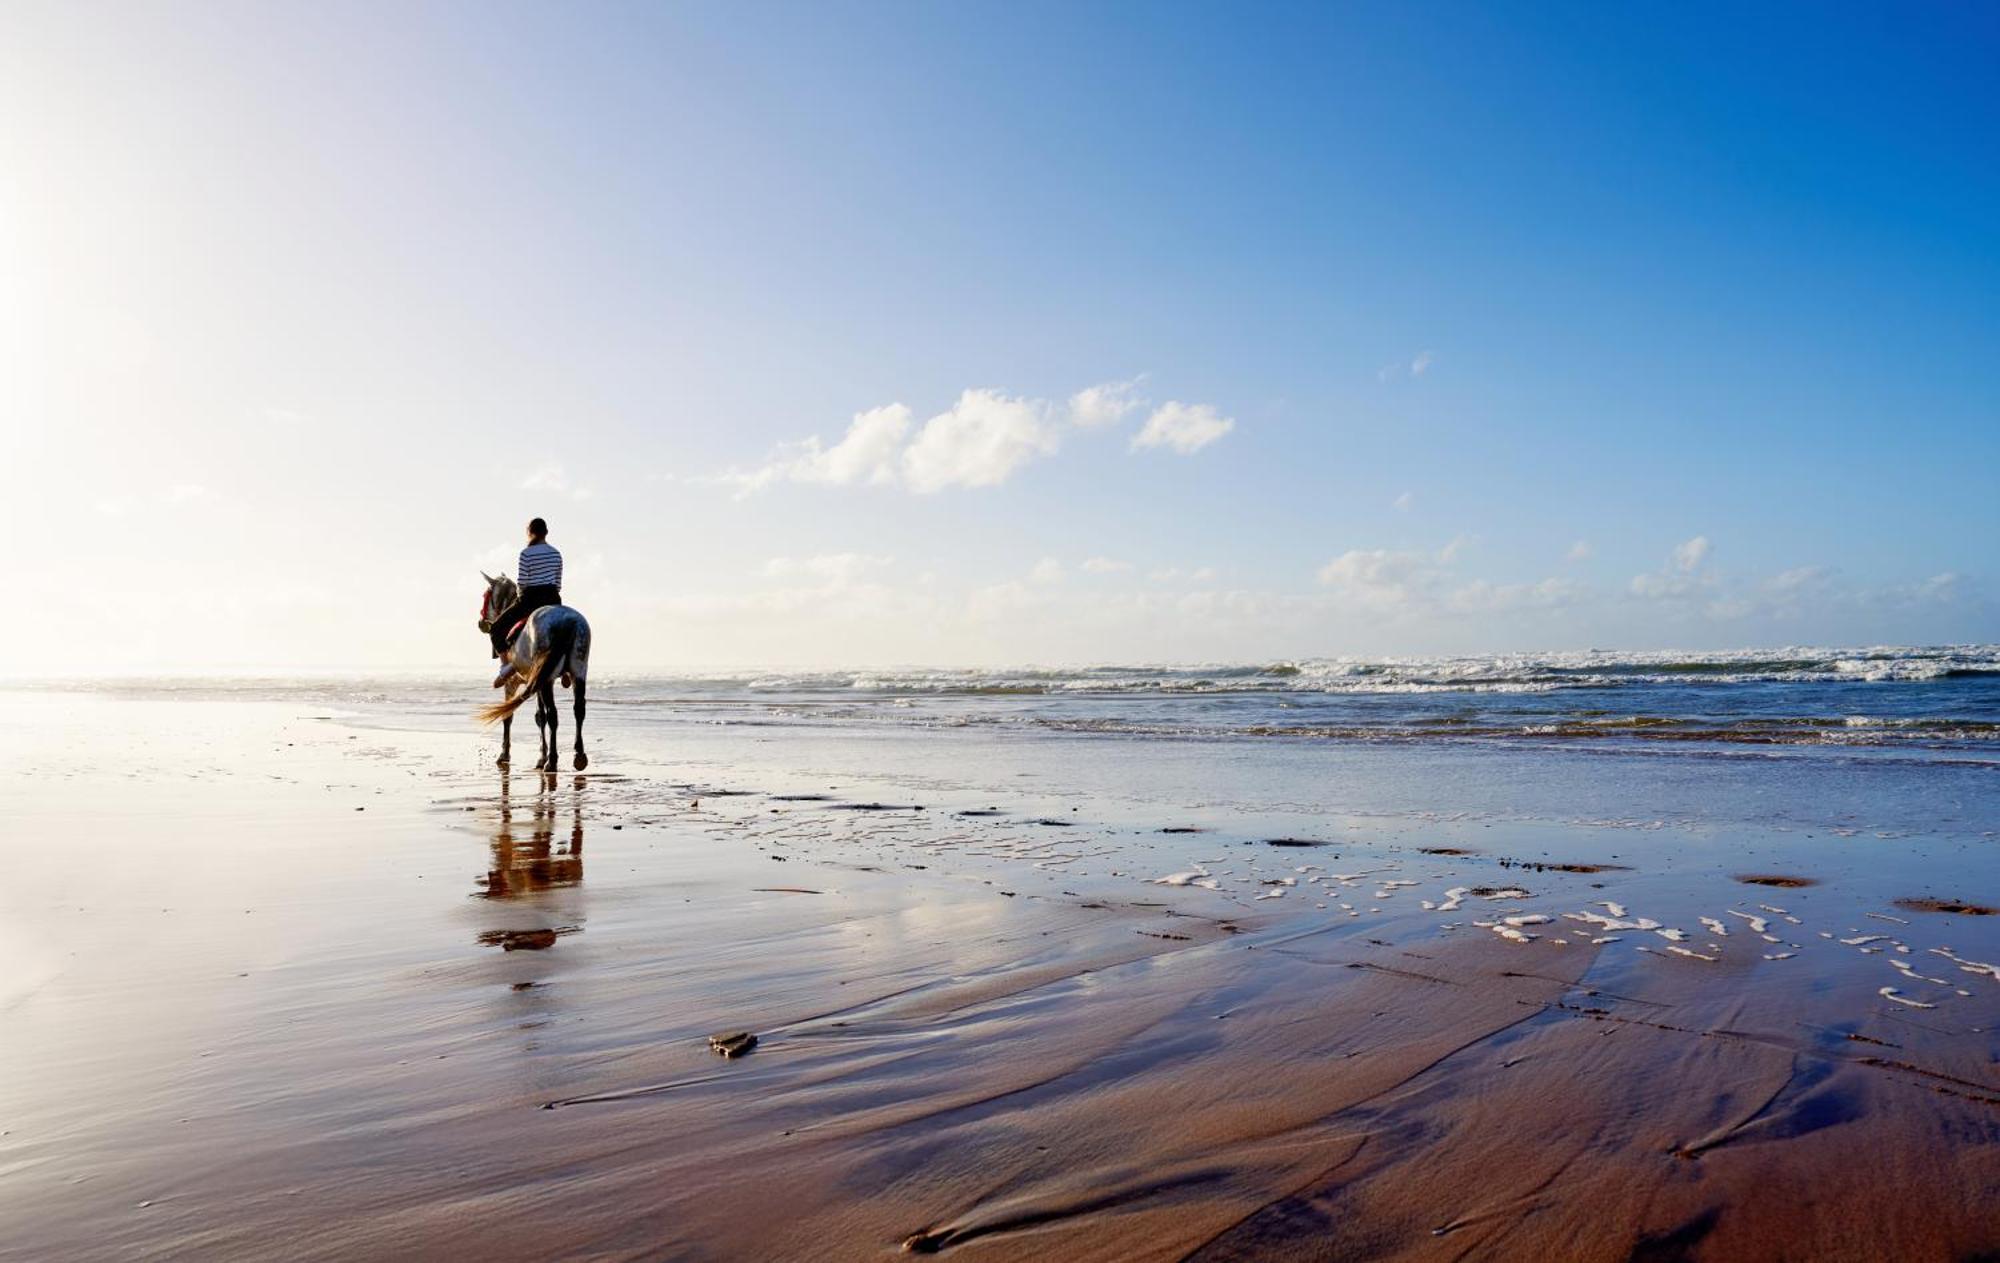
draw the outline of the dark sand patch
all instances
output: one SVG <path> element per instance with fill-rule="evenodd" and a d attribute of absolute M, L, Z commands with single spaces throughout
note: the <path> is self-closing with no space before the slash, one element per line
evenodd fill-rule
<path fill-rule="evenodd" d="M 1819 884 L 1818 879 L 1778 874 L 1735 874 L 1732 879 L 1740 883 L 1786 889 L 1806 888 Z"/>
<path fill-rule="evenodd" d="M 1322 840 L 1292 838 L 1274 838 L 1265 840 L 1265 844 L 1272 847 L 1289 848 L 1315 848 L 1327 846 L 1331 844 Z"/>
<path fill-rule="evenodd" d="M 1420 853 L 1439 856 L 1467 856 L 1477 854 L 1475 850 L 1468 848 L 1444 846 L 1418 848 Z"/>
<path fill-rule="evenodd" d="M 1988 916 L 2000 914 L 2000 909 L 1989 906 L 1953 900 L 1945 900 L 1926 897 L 1897 899 L 1893 903 L 1899 908 L 1912 911 L 1977 916 Z"/>
<path fill-rule="evenodd" d="M 1168 826 L 1157 830 L 1162 834 L 1198 834 L 1208 831 L 1202 827 L 1190 826 Z"/>
<path fill-rule="evenodd" d="M 1498 861 L 1502 868 L 1516 868 L 1531 871 L 1588 874 L 1630 870 L 1630 866 L 1618 864 L 1574 863 L 1543 862 L 1503 858 Z"/>

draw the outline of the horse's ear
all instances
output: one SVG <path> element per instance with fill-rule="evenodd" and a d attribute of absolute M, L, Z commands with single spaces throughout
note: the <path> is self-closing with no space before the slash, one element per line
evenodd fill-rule
<path fill-rule="evenodd" d="M 481 570 L 480 572 L 483 579 L 487 582 L 490 587 L 493 584 L 494 580 L 492 576 Z"/>

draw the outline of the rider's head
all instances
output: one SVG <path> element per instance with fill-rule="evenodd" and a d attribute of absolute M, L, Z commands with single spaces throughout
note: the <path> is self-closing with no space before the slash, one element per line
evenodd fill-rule
<path fill-rule="evenodd" d="M 534 517 L 527 525 L 527 532 L 531 542 L 540 542 L 547 536 L 547 526 L 545 520 L 539 517 Z"/>

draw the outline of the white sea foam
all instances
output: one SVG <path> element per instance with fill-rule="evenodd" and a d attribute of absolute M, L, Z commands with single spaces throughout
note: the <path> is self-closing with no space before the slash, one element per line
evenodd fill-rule
<path fill-rule="evenodd" d="M 1598 926 L 1602 932 L 1629 930 L 1658 931 L 1662 923 L 1646 918 L 1627 919 L 1622 916 L 1607 916 L 1587 911 L 1563 913 L 1564 918 L 1583 923 Z"/>
<path fill-rule="evenodd" d="M 1933 1003 L 1926 1003 L 1907 998 L 1900 994 L 1899 989 L 1892 986 L 1885 986 L 1879 989 L 1878 994 L 1885 998 L 1902 1005 L 1920 1009 L 1934 1009 L 1938 1006 Z"/>
<path fill-rule="evenodd" d="M 1995 964 L 1966 959 L 1957 955 L 1949 948 L 1942 947 L 1929 949 L 1933 953 L 1952 961 L 1964 972 L 1987 976 L 2000 983 L 2000 964 Z"/>

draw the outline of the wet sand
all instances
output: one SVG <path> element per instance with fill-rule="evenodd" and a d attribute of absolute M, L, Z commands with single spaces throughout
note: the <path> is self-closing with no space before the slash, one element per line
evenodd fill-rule
<path fill-rule="evenodd" d="M 1972 832 L 1885 839 L 1652 832 L 1225 811 L 1162 796 L 1080 797 L 1042 778 L 970 796 L 945 779 L 860 782 L 820 766 L 697 760 L 602 723 L 587 776 L 501 775 L 477 733 L 393 729 L 268 704 L 12 695 L 0 699 L 0 802 L 12 841 L 0 906 L 0 1258 L 867 1258 L 922 1251 L 986 1258 L 1975 1258 L 2000 1248 L 2000 938 L 1993 840 Z M 759 1039 L 745 1056 L 717 1056 L 708 1037 L 741 1030 Z"/>

